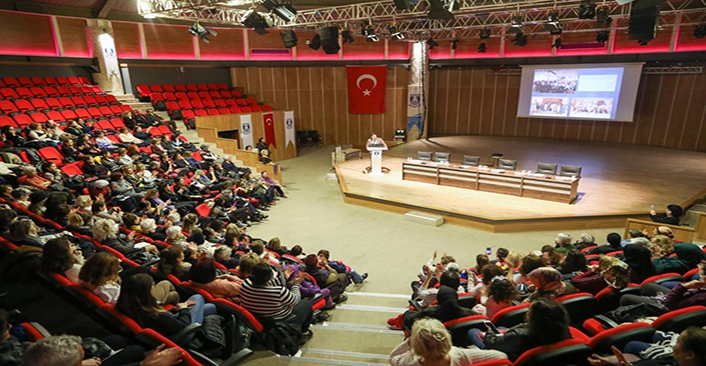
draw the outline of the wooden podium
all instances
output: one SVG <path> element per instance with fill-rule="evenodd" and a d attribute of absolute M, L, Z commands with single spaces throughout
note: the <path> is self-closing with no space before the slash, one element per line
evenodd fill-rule
<path fill-rule="evenodd" d="M 366 170 L 368 174 L 377 175 L 381 175 L 385 169 L 388 173 L 390 169 L 382 167 L 382 152 L 389 148 L 384 144 L 374 144 L 366 147 L 369 152 L 370 152 L 371 164 Z"/>

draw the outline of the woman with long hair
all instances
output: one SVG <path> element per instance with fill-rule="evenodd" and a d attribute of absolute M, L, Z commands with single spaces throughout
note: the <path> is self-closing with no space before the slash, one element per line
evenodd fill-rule
<path fill-rule="evenodd" d="M 501 335 L 488 330 L 485 334 L 473 330 L 469 331 L 469 339 L 481 349 L 493 349 L 501 351 L 507 354 L 509 360 L 514 361 L 524 352 L 535 347 L 553 344 L 571 338 L 569 327 L 569 317 L 562 305 L 554 300 L 540 298 L 531 303 L 526 316 L 526 322 L 508 329 Z"/>
<path fill-rule="evenodd" d="M 44 247 L 40 263 L 41 270 L 47 273 L 57 273 L 62 274 L 72 282 L 77 283 L 79 280 L 79 273 L 82 266 L 85 261 L 80 250 L 73 247 L 66 236 L 61 237 L 49 240 Z"/>
<path fill-rule="evenodd" d="M 193 295 L 185 302 L 177 303 L 174 308 L 175 312 L 173 313 L 164 309 L 155 298 L 156 285 L 149 275 L 141 273 L 126 278 L 123 283 L 123 290 L 115 305 L 116 309 L 122 312 L 130 317 L 143 327 L 150 328 L 167 337 L 177 333 L 190 324 L 201 323 L 206 316 L 216 314 L 216 308 L 214 304 L 206 304 L 204 298 L 200 295 Z M 186 341 L 190 341 L 194 338 L 195 334 L 191 334 Z"/>
<path fill-rule="evenodd" d="M 499 311 L 512 305 L 514 301 L 519 299 L 519 294 L 515 287 L 506 277 L 500 276 L 496 276 L 491 279 L 483 294 L 480 299 L 480 303 L 473 308 L 474 311 L 491 318 Z"/>
<path fill-rule="evenodd" d="M 187 281 L 189 277 L 188 272 L 192 264 L 183 260 L 185 260 L 184 251 L 182 247 L 178 245 L 174 245 L 165 249 L 160 252 L 160 260 L 157 266 L 156 273 L 157 275 L 166 279 L 168 275 L 173 275 L 181 281 Z"/>

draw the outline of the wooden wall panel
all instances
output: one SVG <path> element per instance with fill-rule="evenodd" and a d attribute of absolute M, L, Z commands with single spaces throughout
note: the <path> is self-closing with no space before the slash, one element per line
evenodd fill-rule
<path fill-rule="evenodd" d="M 149 59 L 194 59 L 194 37 L 187 33 L 188 26 L 163 25 L 149 24 L 145 23 L 143 27 L 147 51 Z"/>
<path fill-rule="evenodd" d="M 250 59 L 255 60 L 292 60 L 292 51 L 284 46 L 279 31 L 271 30 L 270 33 L 263 35 L 258 34 L 252 30 L 247 31 L 249 49 L 248 50 Z M 258 54 L 257 50 L 274 50 L 275 52 L 264 54 Z"/>
<path fill-rule="evenodd" d="M 348 60 L 361 60 L 376 59 L 380 60 L 384 59 L 385 40 L 381 40 L 378 42 L 366 42 L 364 38 L 360 37 L 355 37 L 356 41 L 353 43 L 347 43 L 342 45 L 342 49 L 343 59 Z"/>
<path fill-rule="evenodd" d="M 706 74 L 643 74 L 638 88 L 634 122 L 613 122 L 601 120 L 576 120 L 521 118 L 516 117 L 519 94 L 520 75 L 491 74 L 484 68 L 444 68 L 432 70 L 430 75 L 429 112 L 429 132 L 430 136 L 468 135 L 520 136 L 623 143 L 706 151 L 706 105 L 702 99 L 706 93 Z"/>
<path fill-rule="evenodd" d="M 125 22 L 119 22 L 113 21 L 112 25 L 117 55 L 120 58 L 134 58 L 132 59 L 142 58 L 142 53 L 140 44 L 140 40 L 138 24 Z"/>
<path fill-rule="evenodd" d="M 276 110 L 294 110 L 296 130 L 317 130 L 326 144 L 349 144 L 363 145 L 372 131 L 388 141 L 393 139 L 395 129 L 402 129 L 406 127 L 406 99 L 408 72 L 403 66 L 390 66 L 387 74 L 386 113 L 379 115 L 355 115 L 347 113 L 347 84 L 345 67 L 291 67 L 283 68 L 263 67 L 233 68 L 231 72 L 234 83 L 249 94 L 272 98 L 271 102 Z"/>
<path fill-rule="evenodd" d="M 211 41 L 210 43 L 200 42 L 199 45 L 201 59 L 208 60 L 240 60 L 245 59 L 243 29 L 223 28 L 215 28 L 213 29 L 218 32 L 218 37 L 208 37 Z"/>
<path fill-rule="evenodd" d="M 64 51 L 64 55 L 67 57 L 92 57 L 88 42 L 86 30 L 86 23 L 84 19 L 75 18 L 57 17 L 57 23 L 61 36 L 61 41 Z"/>
<path fill-rule="evenodd" d="M 35 15 L 23 13 L 11 12 L 6 12 L 2 11 L 0 14 L 0 24 L 2 24 L 2 35 L 0 38 L 0 54 L 13 55 L 54 56 L 58 56 L 53 36 L 50 17 L 45 15 Z"/>

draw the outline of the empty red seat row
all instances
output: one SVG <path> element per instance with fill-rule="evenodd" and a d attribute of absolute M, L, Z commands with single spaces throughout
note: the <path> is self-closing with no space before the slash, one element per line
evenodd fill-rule
<path fill-rule="evenodd" d="M 33 122 L 43 123 L 50 119 L 59 122 L 66 122 L 78 118 L 87 119 L 91 119 L 119 117 L 124 111 L 131 110 L 131 107 L 127 105 L 121 106 L 112 106 L 111 108 L 101 107 L 104 109 L 94 108 L 90 108 L 86 109 L 80 108 L 72 110 L 52 111 L 43 112 L 29 111 L 27 114 L 16 112 L 11 113 L 10 116 L 0 116 L 0 127 L 6 125 L 13 125 L 10 120 L 14 121 L 17 127 L 23 127 Z"/>
<path fill-rule="evenodd" d="M 18 87 L 14 88 L 8 87 L 3 87 L 0 90 L 0 95 L 5 99 L 28 98 L 60 97 L 61 96 L 67 97 L 78 96 L 92 96 L 105 95 L 99 86 L 81 86 L 83 87 L 73 86 L 68 87 L 62 86 L 55 87 L 51 86 L 47 86 L 45 87 Z"/>
<path fill-rule="evenodd" d="M 52 85 L 90 85 L 91 83 L 87 78 L 82 76 L 80 77 L 71 76 L 71 77 L 31 77 L 33 78 L 25 77 L 5 77 L 0 80 L 1 86 L 14 87 L 26 87 Z"/>
<path fill-rule="evenodd" d="M 196 91 L 227 91 L 230 89 L 227 84 L 223 83 L 215 84 L 217 83 L 211 83 L 209 84 L 178 84 L 174 85 L 170 84 L 161 85 L 157 84 L 148 85 L 142 84 L 137 86 L 137 90 L 140 96 L 148 96 L 152 93 L 174 92 L 181 91 L 179 92 Z"/>

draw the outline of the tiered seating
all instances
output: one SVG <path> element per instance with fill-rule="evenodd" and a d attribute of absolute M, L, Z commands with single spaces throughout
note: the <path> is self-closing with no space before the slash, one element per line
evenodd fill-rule
<path fill-rule="evenodd" d="M 166 110 L 173 119 L 182 119 L 187 120 L 199 116 L 242 113 L 264 111 L 271 111 L 272 107 L 268 105 L 261 105 L 253 98 L 247 98 L 236 90 L 230 90 L 225 83 L 217 84 L 197 84 L 176 85 L 166 84 L 162 86 L 156 84 L 152 85 L 137 85 L 138 96 L 144 101 L 151 101 L 156 110 Z"/>

